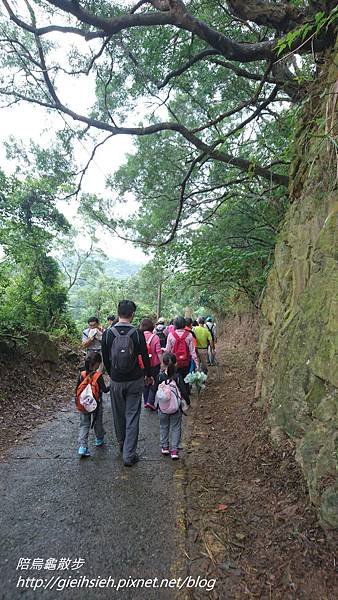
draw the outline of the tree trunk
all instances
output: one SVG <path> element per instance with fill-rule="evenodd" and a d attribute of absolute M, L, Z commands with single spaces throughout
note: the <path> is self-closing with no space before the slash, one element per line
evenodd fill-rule
<path fill-rule="evenodd" d="M 162 280 L 160 280 L 158 284 L 157 306 L 157 319 L 159 319 L 161 315 L 162 305 Z"/>

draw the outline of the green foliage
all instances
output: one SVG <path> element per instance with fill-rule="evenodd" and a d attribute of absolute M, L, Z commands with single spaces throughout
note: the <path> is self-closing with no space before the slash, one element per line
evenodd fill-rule
<path fill-rule="evenodd" d="M 67 293 L 62 283 L 60 270 L 57 261 L 50 255 L 55 235 L 68 234 L 71 227 L 55 205 L 55 190 L 49 177 L 37 179 L 28 176 L 24 181 L 13 176 L 8 178 L 0 171 L 0 243 L 3 253 L 0 283 L 0 321 L 14 328 L 20 327 L 49 329 L 57 326 L 61 323 L 70 323 L 66 313 Z"/>
<path fill-rule="evenodd" d="M 287 49 L 291 50 L 293 48 L 295 41 L 299 42 L 299 46 L 307 42 L 312 38 L 318 36 L 325 27 L 326 31 L 330 26 L 335 24 L 338 20 L 338 8 L 337 6 L 328 14 L 322 11 L 316 13 L 313 20 L 289 32 L 282 38 L 278 42 L 276 46 L 278 57 Z"/>
<path fill-rule="evenodd" d="M 306 0 L 293 0 L 292 4 L 301 9 L 284 37 L 277 41 L 280 29 L 267 19 L 266 25 L 259 27 L 260 18 L 246 21 L 229 12 L 218 0 L 194 0 L 186 6 L 200 27 L 193 35 L 183 25 L 130 27 L 105 38 L 91 39 L 88 43 L 61 47 L 59 38 L 40 36 L 39 40 L 11 22 L 5 22 L 2 59 L 5 102 L 25 98 L 30 102 L 53 104 L 52 84 L 63 102 L 62 80 L 85 74 L 95 93 L 95 101 L 84 118 L 77 116 L 75 97 L 71 115 L 80 125 L 77 132 L 64 130 L 60 133 L 57 146 L 47 151 L 35 146 L 27 154 L 12 140 L 7 154 L 17 165 L 16 178 L 4 182 L 5 196 L 10 199 L 9 209 L 2 214 L 1 240 L 6 256 L 6 267 L 1 275 L 0 290 L 8 289 L 5 305 L 24 299 L 26 322 L 48 323 L 65 312 L 67 285 L 70 310 L 79 325 L 92 313 L 104 320 L 122 297 L 133 297 L 139 306 L 137 317 L 156 314 L 159 289 L 162 293 L 161 312 L 169 318 L 187 306 L 221 312 L 240 295 L 257 306 L 271 262 L 275 238 L 287 204 L 287 176 L 290 159 L 290 148 L 297 111 L 289 103 L 303 97 L 304 84 L 313 72 L 312 54 L 298 65 L 288 51 L 322 34 L 337 18 L 337 7 L 329 14 L 319 11 L 312 19 L 313 7 Z M 79 267 L 80 256 L 68 259 L 63 279 L 51 252 L 60 236 L 69 234 L 69 228 L 55 205 L 56 198 L 71 191 L 74 175 L 71 146 L 77 135 L 84 142 L 93 141 L 93 129 L 127 133 L 132 127 L 157 125 L 166 124 L 156 135 L 140 135 L 122 166 L 107 178 L 111 193 L 104 198 L 85 193 L 81 200 L 82 216 L 139 243 L 153 254 L 149 264 L 122 282 L 122 273 L 109 270 L 103 257 L 92 256 Z M 132 8 L 132 3 L 85 0 L 80 7 L 102 18 L 122 15 Z M 231 52 L 208 53 L 218 47 L 212 36 L 218 30 L 220 39 L 225 31 L 229 42 L 239 42 Z M 266 42 L 288 56 L 276 62 L 273 50 L 256 60 L 255 46 L 264 47 Z M 131 198 L 137 202 L 137 208 L 128 218 L 119 218 L 119 204 L 127 203 Z M 241 63 L 236 53 L 242 43 L 252 44 L 253 54 L 248 53 Z M 95 28 L 66 15 L 65 25 L 73 24 L 95 34 Z M 137 7 L 138 14 L 157 13 L 157 8 L 146 3 Z M 53 14 L 49 3 L 35 0 L 47 18 Z M 49 83 L 40 69 L 42 50 L 48 67 Z M 310 14 L 308 22 L 297 28 L 295 24 L 304 20 Z M 79 273 L 74 282 L 67 270 Z M 14 273 L 14 283 L 9 284 L 9 273 Z M 200 35 L 203 29 L 208 30 L 209 38 Z M 97 120 L 85 127 L 91 117 Z M 53 109 L 63 110 L 57 102 Z"/>
<path fill-rule="evenodd" d="M 136 302 L 140 305 L 140 295 L 138 289 L 138 265 L 129 261 L 113 259 L 109 259 L 102 254 L 95 251 L 88 258 L 83 265 L 74 284 L 68 292 L 69 310 L 79 330 L 83 328 L 90 316 L 97 316 L 105 326 L 108 314 L 117 314 L 117 303 L 124 297 L 136 298 Z M 143 316 L 152 310 L 141 298 L 141 305 L 138 312 Z M 72 273 L 76 267 L 72 259 L 68 258 L 65 263 L 68 273 Z"/>
<path fill-rule="evenodd" d="M 205 306 L 216 312 L 223 312 L 230 301 L 235 305 L 235 299 L 245 294 L 252 304 L 258 305 L 260 296 L 271 264 L 276 234 L 286 207 L 285 201 L 280 197 L 279 203 L 262 201 L 248 195 L 246 199 L 241 198 L 230 200 L 225 204 L 219 214 L 208 224 L 201 227 L 188 239 L 182 240 L 178 260 L 186 286 L 196 289 L 195 297 L 198 303 Z"/>
<path fill-rule="evenodd" d="M 250 176 L 238 178 L 231 168 L 219 163 L 206 161 L 196 165 L 184 189 L 184 200 L 181 210 L 180 221 L 173 242 L 163 246 L 173 230 L 182 199 L 182 182 L 191 162 L 191 149 L 175 135 L 167 132 L 157 136 L 138 139 L 135 145 L 135 153 L 131 154 L 109 182 L 112 188 L 119 191 L 119 198 L 127 198 L 130 193 L 138 200 L 139 210 L 124 222 L 126 232 L 134 238 L 141 238 L 150 248 L 154 244 L 160 245 L 155 252 L 155 257 L 141 272 L 137 292 L 155 313 L 159 281 L 162 282 L 162 312 L 167 318 L 181 312 L 188 306 L 198 313 L 208 310 L 221 313 L 244 295 L 253 304 L 258 305 L 272 259 L 276 234 L 287 206 L 287 197 L 282 188 L 265 187 Z M 267 161 L 272 154 L 282 163 L 289 161 L 289 140 L 293 123 L 293 111 L 278 113 L 274 121 L 267 119 L 260 127 L 259 136 L 244 141 L 242 152 L 249 151 L 252 156 L 253 172 L 256 160 Z M 109 204 L 103 205 L 94 200 L 92 215 L 100 220 L 109 214 Z M 110 216 L 114 220 L 114 205 Z"/>

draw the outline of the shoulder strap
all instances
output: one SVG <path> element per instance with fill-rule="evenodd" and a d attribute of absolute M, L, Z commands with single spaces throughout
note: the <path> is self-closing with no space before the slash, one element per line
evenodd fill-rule
<path fill-rule="evenodd" d="M 95 383 L 97 382 L 100 377 L 101 377 L 102 373 L 96 372 L 95 372 L 92 377 L 92 382 Z"/>
<path fill-rule="evenodd" d="M 180 397 L 180 391 L 177 384 L 175 380 L 170 380 L 169 385 L 171 389 L 175 395 L 177 399 L 178 401 Z"/>
<path fill-rule="evenodd" d="M 121 335 L 117 328 L 114 326 L 110 328 L 110 329 L 115 336 L 117 337 Z"/>
<path fill-rule="evenodd" d="M 89 375 L 85 372 L 87 371 L 82 371 L 80 374 L 81 379 L 78 383 L 76 389 L 76 393 L 78 394 L 81 385 L 81 389 L 84 389 L 85 387 L 84 382 L 88 381 L 87 382 L 87 384 L 89 384 L 91 380 Z"/>
<path fill-rule="evenodd" d="M 130 330 L 123 334 L 119 332 L 117 327 L 115 326 L 110 328 L 112 332 L 113 332 L 116 337 L 123 335 L 125 335 L 129 337 L 136 331 L 136 328 L 132 326 L 131 326 Z"/>
<path fill-rule="evenodd" d="M 172 333 L 172 334 L 176 340 L 180 340 L 181 339 L 179 335 L 177 333 L 175 329 Z"/>
<path fill-rule="evenodd" d="M 129 337 L 131 337 L 135 331 L 137 331 L 135 327 L 133 327 L 128 331 L 127 331 L 126 335 Z"/>
<path fill-rule="evenodd" d="M 150 345 L 152 341 L 156 334 L 153 333 L 148 339 L 147 341 L 147 345 Z"/>

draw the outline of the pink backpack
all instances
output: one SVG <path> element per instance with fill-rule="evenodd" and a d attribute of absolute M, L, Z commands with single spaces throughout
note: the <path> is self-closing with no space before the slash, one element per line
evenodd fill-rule
<path fill-rule="evenodd" d="M 159 384 L 155 400 L 155 405 L 159 407 L 161 412 L 165 414 L 172 414 L 176 413 L 179 409 L 182 401 L 181 395 L 176 382 L 168 379 Z"/>

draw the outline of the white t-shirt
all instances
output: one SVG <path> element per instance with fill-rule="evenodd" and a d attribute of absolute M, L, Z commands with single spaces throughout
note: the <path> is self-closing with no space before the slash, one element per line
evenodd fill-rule
<path fill-rule="evenodd" d="M 90 339 L 92 340 L 90 345 L 85 349 L 88 351 L 96 351 L 100 352 L 101 350 L 102 334 L 100 330 L 95 328 L 96 329 L 92 329 L 88 327 L 83 331 L 82 338 L 82 343 L 86 342 Z"/>

